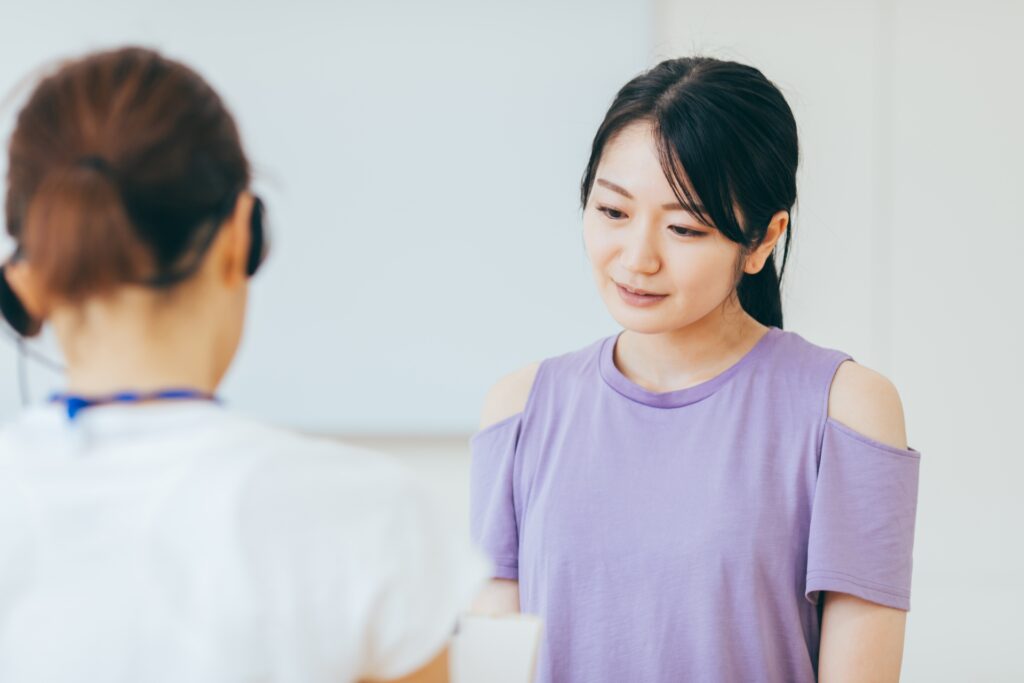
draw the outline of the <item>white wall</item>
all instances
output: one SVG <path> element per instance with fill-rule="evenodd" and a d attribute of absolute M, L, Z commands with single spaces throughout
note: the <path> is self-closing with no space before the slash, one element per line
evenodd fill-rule
<path fill-rule="evenodd" d="M 375 2 L 253 2 L 242 4 L 196 0 L 126 2 L 50 0 L 0 4 L 0 94 L 45 61 L 127 41 L 154 46 L 195 65 L 224 95 L 238 119 L 275 227 L 272 258 L 255 283 L 248 337 L 223 392 L 229 401 L 246 411 L 302 428 L 334 432 L 443 433 L 472 430 L 484 391 L 497 377 L 533 360 L 581 345 L 611 330 L 611 321 L 592 292 L 579 232 L 578 185 L 594 131 L 617 88 L 649 61 L 651 16 L 647 1 L 525 0 L 485 3 L 462 0 Z M 13 382 L 0 382 L 0 416 L 18 405 Z M 37 396 L 61 378 L 33 367 Z M 14 355 L 6 344 L 0 347 L 0 372 L 11 377 Z M 5 139 L 16 111 L 10 106 L 1 113 Z"/>
<path fill-rule="evenodd" d="M 787 297 L 787 326 L 820 343 L 842 348 L 894 380 L 904 400 L 910 444 L 923 452 L 911 613 L 909 617 L 903 681 L 1024 681 L 1024 626 L 1024 502 L 1024 449 L 1019 429 L 1024 402 L 1024 331 L 1020 263 L 1024 248 L 1024 128 L 1024 41 L 1024 3 L 1006 1 L 944 2 L 892 0 L 867 3 L 797 0 L 761 4 L 734 0 L 660 1 L 655 49 L 660 57 L 698 51 L 754 63 L 782 87 L 795 110 L 802 137 L 801 209 L 795 221 L 797 254 Z"/>

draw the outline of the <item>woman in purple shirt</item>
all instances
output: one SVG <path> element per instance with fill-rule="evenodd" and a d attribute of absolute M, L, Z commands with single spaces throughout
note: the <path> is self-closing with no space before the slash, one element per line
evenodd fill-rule
<path fill-rule="evenodd" d="M 910 586 L 920 453 L 907 446 L 901 403 L 893 384 L 841 351 L 817 346 L 783 327 L 779 284 L 789 250 L 791 210 L 796 200 L 797 132 L 792 112 L 778 89 L 755 68 L 710 58 L 671 59 L 630 81 L 618 94 L 597 133 L 581 187 L 585 244 L 600 296 L 623 331 L 582 349 L 529 366 L 499 381 L 485 400 L 481 428 L 472 441 L 472 526 L 475 539 L 496 563 L 495 579 L 477 603 L 478 612 L 534 612 L 546 621 L 538 672 L 540 682 L 610 683 L 688 681 L 886 681 L 899 679 Z M 776 271 L 775 252 L 782 238 L 782 267 Z"/>

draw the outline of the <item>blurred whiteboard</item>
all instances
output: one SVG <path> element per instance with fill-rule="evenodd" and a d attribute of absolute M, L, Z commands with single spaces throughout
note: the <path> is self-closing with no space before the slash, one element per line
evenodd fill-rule
<path fill-rule="evenodd" d="M 484 392 L 495 379 L 527 362 L 573 349 L 616 329 L 593 291 L 579 233 L 578 186 L 593 133 L 618 87 L 650 63 L 652 19 L 649 3 L 620 0 L 549 2 L 290 2 L 232 4 L 193 0 L 167 3 L 98 1 L 93 3 L 51 2 L 3 4 L 0 20 L 9 30 L 0 47 L 0 93 L 7 94 L 24 75 L 56 58 L 126 43 L 153 46 L 194 66 L 218 88 L 237 117 L 256 172 L 256 187 L 266 198 L 274 231 L 271 260 L 254 283 L 247 337 L 222 392 L 231 404 L 246 412 L 304 429 L 335 432 L 440 433 L 473 429 Z M 4 340 L 0 352 L 0 419 L 17 408 L 14 352 Z M 34 397 L 59 384 L 60 377 L 34 367 L 31 372 Z M 5 142 L 24 93 L 0 112 Z"/>

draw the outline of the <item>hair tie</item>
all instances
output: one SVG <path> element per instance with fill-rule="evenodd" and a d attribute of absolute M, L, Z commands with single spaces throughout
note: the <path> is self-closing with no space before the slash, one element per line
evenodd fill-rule
<path fill-rule="evenodd" d="M 97 171 L 111 177 L 115 176 L 115 171 L 113 167 L 104 157 L 96 155 L 88 155 L 76 159 L 75 166 L 86 168 Z"/>

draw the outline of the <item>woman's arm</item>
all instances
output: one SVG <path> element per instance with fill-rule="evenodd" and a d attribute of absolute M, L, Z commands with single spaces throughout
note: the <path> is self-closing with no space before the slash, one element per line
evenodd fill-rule
<path fill-rule="evenodd" d="M 506 579 L 492 579 L 481 591 L 474 600 L 470 608 L 470 614 L 484 616 L 497 616 L 518 613 L 520 609 L 518 581 Z"/>
<path fill-rule="evenodd" d="M 504 377 L 495 384 L 485 397 L 481 414 L 480 425 L 481 430 L 523 411 L 540 364 L 534 363 Z M 495 616 L 519 612 L 519 594 L 517 581 L 508 579 L 493 579 L 481 591 L 471 606 L 470 613 L 487 616 Z"/>
<path fill-rule="evenodd" d="M 899 680 L 905 635 L 906 612 L 867 601 L 845 593 L 827 592 L 822 595 L 824 607 L 821 629 L 818 678 L 821 683 L 879 683 Z M 903 409 L 898 393 L 890 381 L 880 374 L 848 360 L 841 364 L 832 383 L 829 399 L 829 416 L 852 429 L 882 443 L 903 449 L 907 447 Z"/>
<path fill-rule="evenodd" d="M 845 593 L 827 592 L 823 594 L 824 612 L 822 621 L 818 679 L 820 683 L 878 683 L 898 681 L 901 668 L 907 612 L 867 601 Z"/>

